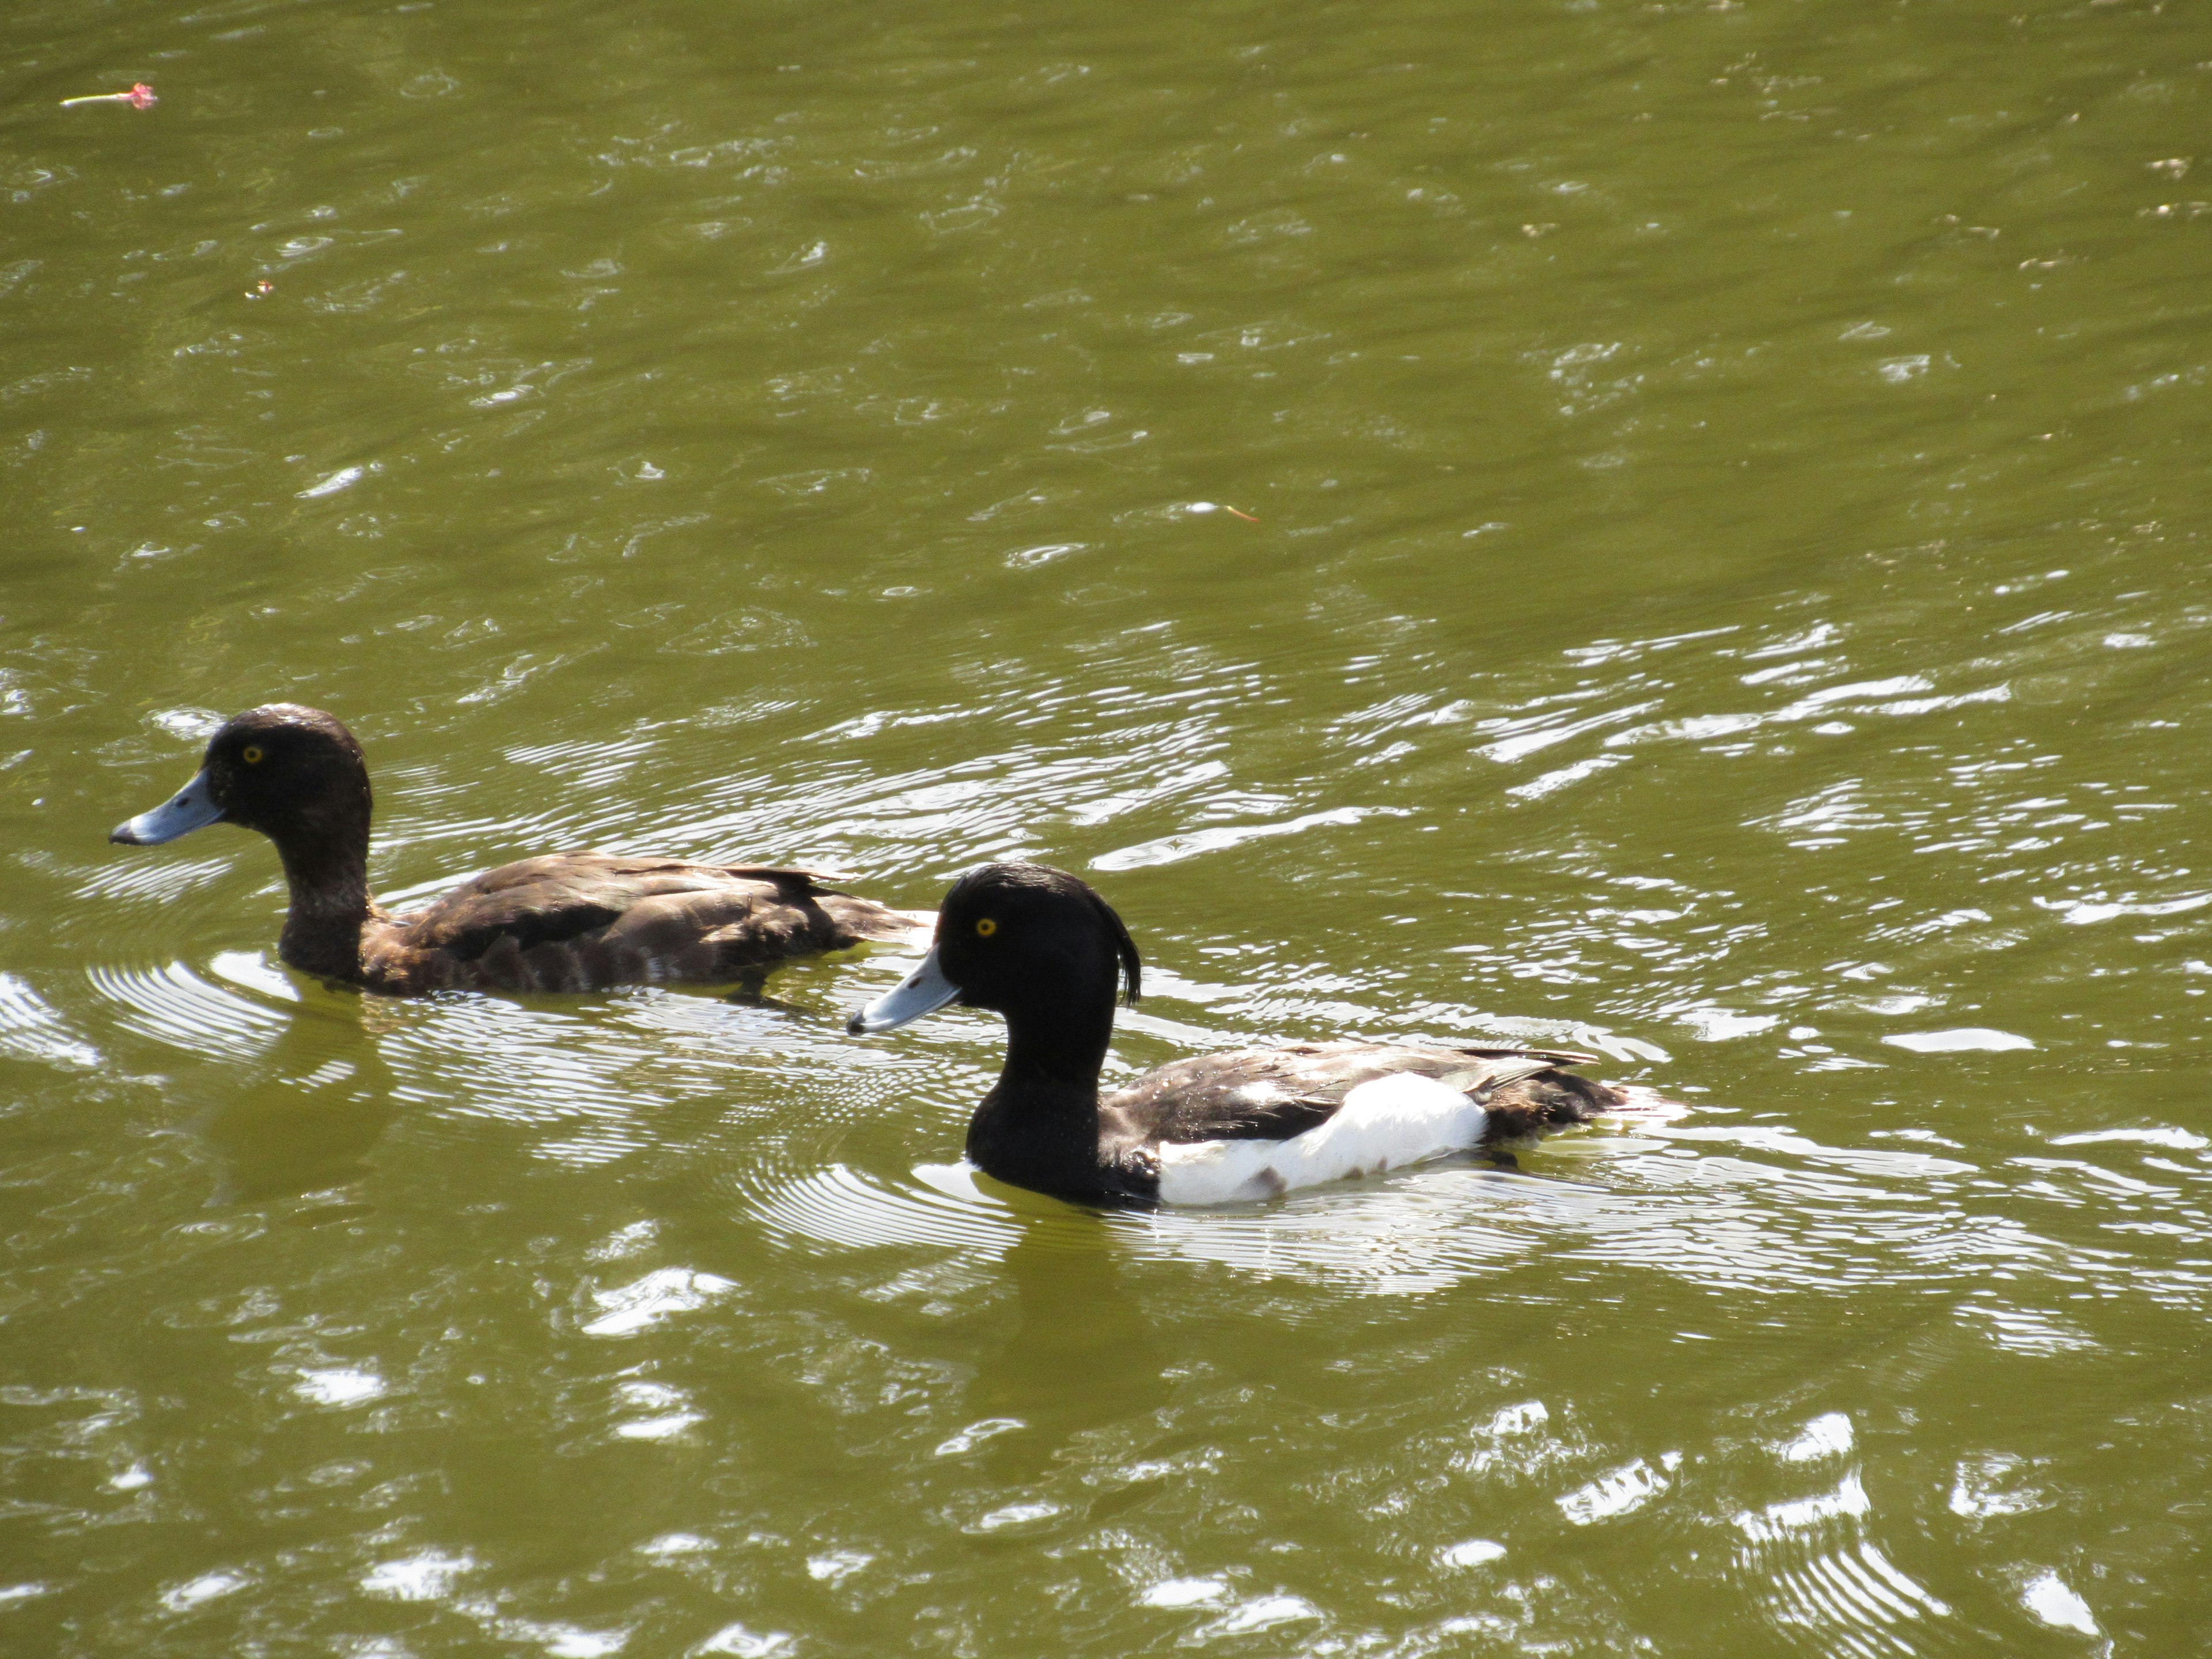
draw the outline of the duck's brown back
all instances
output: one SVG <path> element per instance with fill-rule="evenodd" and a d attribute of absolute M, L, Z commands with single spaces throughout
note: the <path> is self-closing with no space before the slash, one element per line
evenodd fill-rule
<path fill-rule="evenodd" d="M 920 941 L 928 922 L 837 891 L 805 871 L 704 866 L 675 860 L 595 853 L 543 855 L 496 868 L 459 886 L 422 909 L 374 921 L 362 936 L 362 976 L 370 988 L 398 995 L 441 989 L 592 991 L 629 983 L 727 984 L 786 960 L 873 942 Z"/>

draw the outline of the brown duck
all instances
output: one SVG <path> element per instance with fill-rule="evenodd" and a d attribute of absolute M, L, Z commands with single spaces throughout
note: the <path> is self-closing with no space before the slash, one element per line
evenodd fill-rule
<path fill-rule="evenodd" d="M 278 946 L 282 960 L 301 971 L 395 996 L 449 989 L 586 992 L 629 983 L 734 984 L 752 991 L 779 963 L 872 942 L 918 942 L 929 921 L 836 891 L 805 872 L 590 852 L 555 853 L 503 866 L 471 879 L 422 908 L 392 915 L 373 900 L 366 872 L 373 797 L 361 746 L 340 720 L 319 710 L 281 702 L 252 709 L 228 720 L 210 739 L 200 772 L 173 799 L 115 828 L 109 840 L 128 845 L 162 844 L 212 823 L 259 830 L 276 845 L 289 888 L 289 907 Z"/>

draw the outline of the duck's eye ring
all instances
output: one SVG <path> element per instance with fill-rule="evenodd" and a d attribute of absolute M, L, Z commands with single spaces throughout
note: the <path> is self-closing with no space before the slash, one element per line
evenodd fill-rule
<path fill-rule="evenodd" d="M 988 938 L 995 934 L 998 930 L 998 924 L 994 918 L 985 917 L 978 920 L 975 925 L 975 932 L 979 937 Z"/>
<path fill-rule="evenodd" d="M 258 765 L 264 757 L 263 750 L 258 746 L 248 746 L 242 750 L 241 758 L 248 765 Z"/>

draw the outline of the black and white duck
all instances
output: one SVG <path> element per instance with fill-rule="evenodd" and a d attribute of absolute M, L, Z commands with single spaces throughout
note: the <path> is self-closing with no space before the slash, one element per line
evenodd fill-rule
<path fill-rule="evenodd" d="M 1215 1205 L 1267 1199 L 1293 1188 L 1359 1177 L 1468 1150 L 1498 1151 L 1613 1112 L 1670 1109 L 1646 1091 L 1593 1081 L 1568 1070 L 1593 1058 L 1562 1051 L 1494 1046 L 1404 1046 L 1346 1041 L 1236 1050 L 1171 1062 L 1103 1097 L 1098 1085 L 1113 1027 L 1117 988 L 1133 1004 L 1140 989 L 1141 958 L 1121 917 L 1084 881 L 1035 864 L 993 864 L 968 873 L 951 890 L 938 917 L 933 949 L 906 981 L 850 1018 L 851 1035 L 888 1032 L 955 1001 L 1003 1014 L 1008 1029 L 1006 1065 L 968 1127 L 966 1155 L 981 1170 L 1008 1183 L 1079 1201 L 1114 1205 Z"/>

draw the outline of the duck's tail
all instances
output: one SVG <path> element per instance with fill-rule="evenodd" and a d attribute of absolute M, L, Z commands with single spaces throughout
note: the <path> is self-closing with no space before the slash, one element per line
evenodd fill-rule
<path fill-rule="evenodd" d="M 828 891 L 816 899 L 821 908 L 852 937 L 850 943 L 866 942 L 902 945 L 925 951 L 933 940 L 937 917 L 934 912 L 897 911 L 868 900 Z"/>
<path fill-rule="evenodd" d="M 1609 1115 L 1656 1121 L 1667 1121 L 1685 1116 L 1692 1109 L 1689 1104 L 1674 1100 L 1645 1085 L 1605 1085 L 1621 1098 L 1606 1109 Z"/>
<path fill-rule="evenodd" d="M 1486 1141 L 1529 1140 L 1559 1130 L 1604 1119 L 1634 1118 L 1658 1121 L 1680 1116 L 1690 1109 L 1642 1085 L 1615 1085 L 1585 1078 L 1561 1068 L 1551 1067 L 1500 1085 L 1484 1103 L 1489 1119 Z"/>

